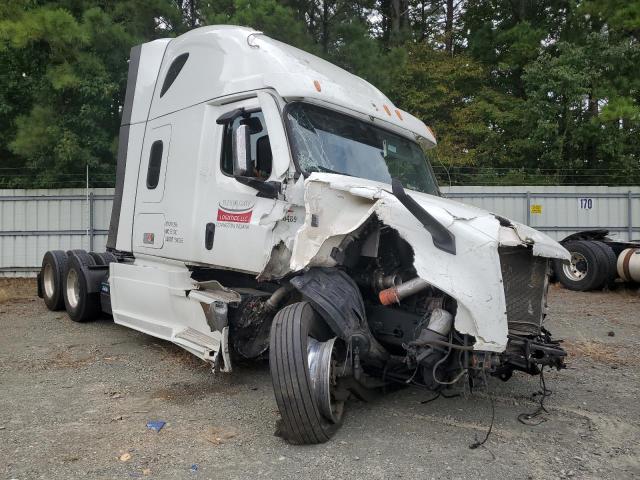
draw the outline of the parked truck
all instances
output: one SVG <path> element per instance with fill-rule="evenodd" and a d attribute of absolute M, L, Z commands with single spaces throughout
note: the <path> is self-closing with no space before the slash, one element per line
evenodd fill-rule
<path fill-rule="evenodd" d="M 623 241 L 610 238 L 608 229 L 596 229 L 577 232 L 566 237 L 559 242 L 571 253 L 571 261 L 567 263 L 556 260 L 554 267 L 555 278 L 568 289 L 578 291 L 586 291 L 612 287 L 618 282 L 623 283 L 640 283 L 640 240 Z"/>
<path fill-rule="evenodd" d="M 453 384 L 494 375 L 506 381 L 515 370 L 537 375 L 545 367 L 563 368 L 565 351 L 543 326 L 551 261 L 569 262 L 570 255 L 560 244 L 525 225 L 442 197 L 428 159 L 428 151 L 437 144 L 433 133 L 423 122 L 399 108 L 371 84 L 323 60 L 245 27 L 215 26 L 196 29 L 174 39 L 155 40 L 132 48 L 119 142 L 116 189 L 106 253 L 49 251 L 44 257 L 38 283 L 40 294 L 50 310 L 66 309 L 71 319 L 82 323 L 107 312 L 119 324 L 177 344 L 223 372 L 231 372 L 235 358 L 268 358 L 275 396 L 282 419 L 278 432 L 292 444 L 326 442 L 340 426 L 349 397 L 362 397 L 391 383 L 417 384 L 437 392 Z"/>

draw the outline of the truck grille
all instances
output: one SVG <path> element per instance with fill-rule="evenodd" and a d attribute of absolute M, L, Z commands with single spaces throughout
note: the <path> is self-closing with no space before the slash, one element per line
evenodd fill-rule
<path fill-rule="evenodd" d="M 509 333 L 524 335 L 539 335 L 546 306 L 547 274 L 548 259 L 532 255 L 531 249 L 522 247 L 501 247 L 499 251 L 506 304 Z"/>

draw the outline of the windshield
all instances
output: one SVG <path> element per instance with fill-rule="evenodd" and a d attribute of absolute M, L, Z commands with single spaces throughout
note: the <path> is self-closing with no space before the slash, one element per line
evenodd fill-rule
<path fill-rule="evenodd" d="M 296 102 L 288 105 L 285 111 L 292 145 L 293 154 L 300 169 L 305 173 L 318 172 L 337 173 L 391 184 L 391 178 L 398 178 L 406 188 L 434 195 L 439 195 L 437 184 L 432 170 L 423 151 L 418 144 L 406 138 L 352 117 L 327 109 L 304 103 Z"/>

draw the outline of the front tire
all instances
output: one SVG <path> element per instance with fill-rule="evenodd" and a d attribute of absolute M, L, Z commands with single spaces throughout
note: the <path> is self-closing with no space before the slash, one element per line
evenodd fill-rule
<path fill-rule="evenodd" d="M 272 325 L 270 339 L 270 370 L 277 404 L 282 417 L 279 434 L 292 444 L 316 444 L 325 442 L 331 438 L 342 423 L 344 403 L 346 399 L 344 392 L 338 393 L 336 386 L 335 359 L 331 359 L 339 350 L 334 335 L 308 302 L 300 302 L 285 307 L 276 314 Z M 312 371 L 310 371 L 309 358 L 312 358 Z"/>

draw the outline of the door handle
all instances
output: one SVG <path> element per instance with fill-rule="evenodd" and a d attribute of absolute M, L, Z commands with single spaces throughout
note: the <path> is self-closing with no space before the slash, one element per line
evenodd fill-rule
<path fill-rule="evenodd" d="M 215 231 L 215 224 L 213 223 L 207 223 L 205 231 L 205 247 L 207 250 L 211 250 L 213 246 Z"/>

